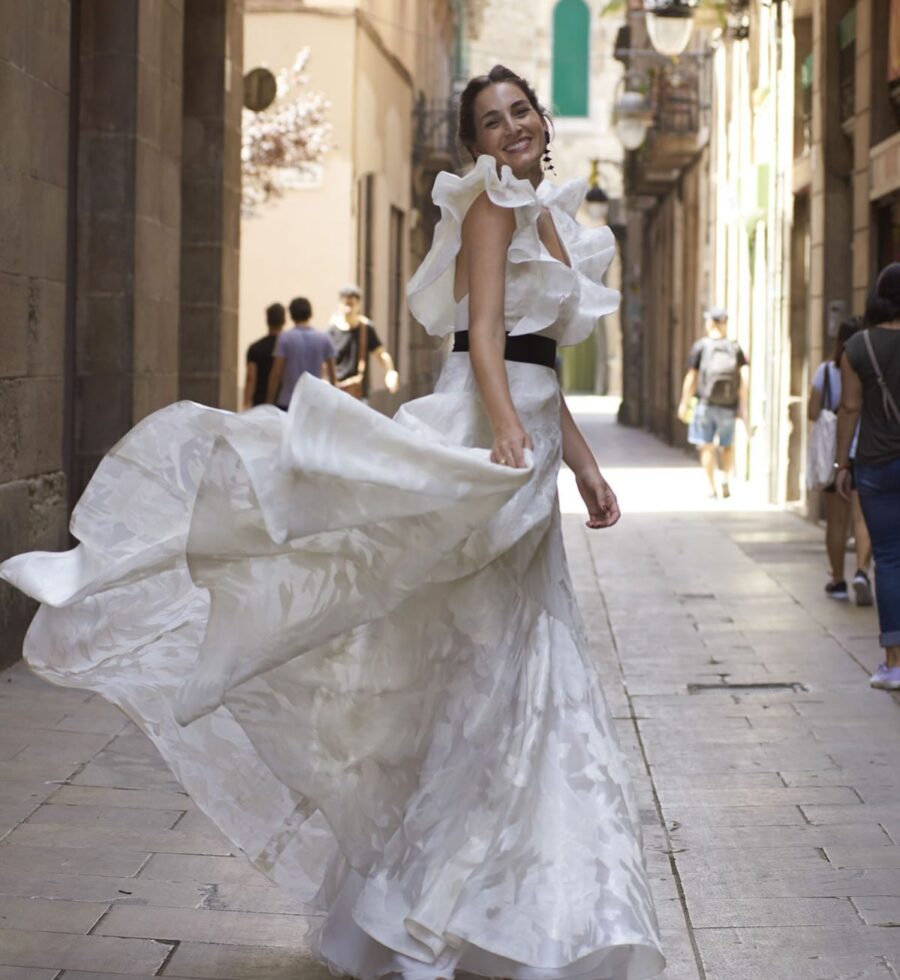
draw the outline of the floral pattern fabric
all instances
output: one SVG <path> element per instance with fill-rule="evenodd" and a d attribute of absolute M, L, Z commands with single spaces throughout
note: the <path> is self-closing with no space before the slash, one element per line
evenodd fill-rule
<path fill-rule="evenodd" d="M 559 387 L 552 369 L 509 362 L 512 397 L 535 446 L 523 471 L 497 466 L 489 461 L 490 436 L 467 354 L 453 353 L 433 394 L 408 403 L 390 420 L 307 374 L 298 382 L 287 415 L 267 405 L 239 415 L 182 402 L 141 421 L 104 459 L 72 516 L 72 532 L 81 543 L 69 553 L 20 555 L 0 566 L 0 575 L 42 602 L 26 641 L 25 656 L 35 672 L 56 683 L 99 691 L 146 731 L 193 799 L 256 866 L 320 915 L 310 941 L 324 963 L 365 980 L 394 973 L 411 980 L 450 977 L 454 970 L 526 980 L 640 980 L 663 969 L 654 909 L 641 857 L 639 816 L 576 605 L 562 545 L 556 487 L 561 452 Z M 541 327 L 562 336 L 579 329 L 567 303 L 583 274 L 556 262 L 556 320 Z M 518 183 L 493 179 L 480 160 L 479 179 L 517 210 L 517 222 L 537 221 L 534 202 Z M 471 187 L 443 180 L 435 198 L 461 218 Z M 574 265 L 579 247 L 553 212 Z"/>

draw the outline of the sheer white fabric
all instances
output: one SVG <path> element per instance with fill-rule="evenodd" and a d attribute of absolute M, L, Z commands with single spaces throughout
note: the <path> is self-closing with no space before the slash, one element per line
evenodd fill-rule
<path fill-rule="evenodd" d="M 451 354 L 433 395 L 406 404 L 392 421 L 308 375 L 297 386 L 287 415 L 270 406 L 235 415 L 189 403 L 174 404 L 142 421 L 106 456 L 73 514 L 72 531 L 81 544 L 69 553 L 21 555 L 0 566 L 2 576 L 43 602 L 26 639 L 25 658 L 40 675 L 56 683 L 99 691 L 141 725 L 196 802 L 255 865 L 320 914 L 320 925 L 307 940 L 333 969 L 366 979 L 393 974 L 416 980 L 450 977 L 455 970 L 527 980 L 635 980 L 656 975 L 663 967 L 653 906 L 641 858 L 638 814 L 575 603 L 563 549 L 555 488 L 560 459 L 559 392 L 554 371 L 530 364 L 507 364 L 514 401 L 535 446 L 526 471 L 489 463 L 490 434 L 466 354 Z M 440 179 L 435 197 L 460 220 L 474 197 L 470 184 Z M 506 202 L 523 226 L 538 214 L 520 184 L 505 177 Z M 563 311 L 548 331 L 577 331 L 578 316 Z M 570 290 L 555 298 L 561 312 L 577 281 L 555 274 L 546 279 Z M 560 221 L 560 233 L 574 263 L 578 249 Z M 478 177 L 494 187 L 482 158 Z"/>

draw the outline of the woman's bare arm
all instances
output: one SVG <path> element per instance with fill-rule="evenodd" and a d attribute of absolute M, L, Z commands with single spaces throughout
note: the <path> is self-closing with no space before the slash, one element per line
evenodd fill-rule
<path fill-rule="evenodd" d="M 821 412 L 823 405 L 823 392 L 812 386 L 810 392 L 807 409 L 807 414 L 808 420 L 813 422 L 817 420 Z"/>
<path fill-rule="evenodd" d="M 601 473 L 591 449 L 577 425 L 564 399 L 561 399 L 561 427 L 563 460 L 575 476 L 576 484 L 588 511 L 587 527 L 597 529 L 611 526 L 619 520 L 620 512 L 616 496 Z"/>
<path fill-rule="evenodd" d="M 471 205 L 463 223 L 462 236 L 462 254 L 469 290 L 469 316 L 470 358 L 482 401 L 493 431 L 494 439 L 491 456 L 492 461 L 518 468 L 525 467 L 525 448 L 532 448 L 532 443 L 517 414 L 510 392 L 504 355 L 506 339 L 504 312 L 504 301 L 507 252 L 515 227 L 515 217 L 512 210 L 494 205 L 484 193 Z"/>

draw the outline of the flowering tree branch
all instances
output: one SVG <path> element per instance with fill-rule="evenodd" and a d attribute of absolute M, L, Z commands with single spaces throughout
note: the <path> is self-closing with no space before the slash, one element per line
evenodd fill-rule
<path fill-rule="evenodd" d="M 260 113 L 244 108 L 242 118 L 242 205 L 250 211 L 282 194 L 281 173 L 289 169 L 307 170 L 310 164 L 318 163 L 331 148 L 330 141 L 332 126 L 325 118 L 331 102 L 321 93 L 307 91 L 308 77 L 303 73 L 310 56 L 309 48 L 304 48 L 299 53 L 292 67 L 281 70 L 277 76 L 277 94 L 271 106 Z"/>

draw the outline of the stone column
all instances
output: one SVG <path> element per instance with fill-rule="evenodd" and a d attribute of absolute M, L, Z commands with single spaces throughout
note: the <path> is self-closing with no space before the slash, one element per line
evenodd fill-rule
<path fill-rule="evenodd" d="M 177 397 L 177 357 L 179 270 L 177 242 L 180 219 L 181 45 L 184 0 L 97 0 L 81 5 L 77 267 L 75 445 L 74 476 L 77 492 L 83 489 L 100 459 L 136 421 Z"/>
<path fill-rule="evenodd" d="M 851 144 L 842 130 L 840 119 L 837 24 L 850 5 L 846 0 L 830 0 L 813 6 L 813 100 L 811 154 L 811 228 L 809 304 L 809 363 L 814 366 L 828 355 L 830 344 L 826 332 L 828 302 L 842 301 L 850 305 L 853 266 L 849 260 L 852 229 L 849 179 L 853 163 Z"/>
<path fill-rule="evenodd" d="M 68 135 L 70 6 L 67 0 L 49 0 L 43 3 L 0 3 L 0 117 L 4 126 L 0 147 L 0 561 L 23 550 L 60 548 L 65 545 L 67 517 L 62 425 L 64 398 L 67 208 L 69 181 Z M 35 604 L 5 583 L 0 583 L 0 667 L 17 657 Z"/>
<path fill-rule="evenodd" d="M 190 0 L 185 13 L 184 70 L 184 96 L 182 190 L 184 204 L 180 253 L 182 285 L 179 354 L 179 396 L 219 407 L 237 407 L 237 337 L 240 212 L 240 139 L 241 135 L 243 10 L 242 0 Z"/>
<path fill-rule="evenodd" d="M 867 293 L 872 281 L 872 244 L 870 192 L 870 153 L 872 129 L 872 43 L 873 20 L 872 0 L 857 0 L 856 13 L 856 68 L 855 91 L 855 120 L 853 138 L 853 224 L 853 295 L 852 310 L 858 314 L 863 312 Z"/>

